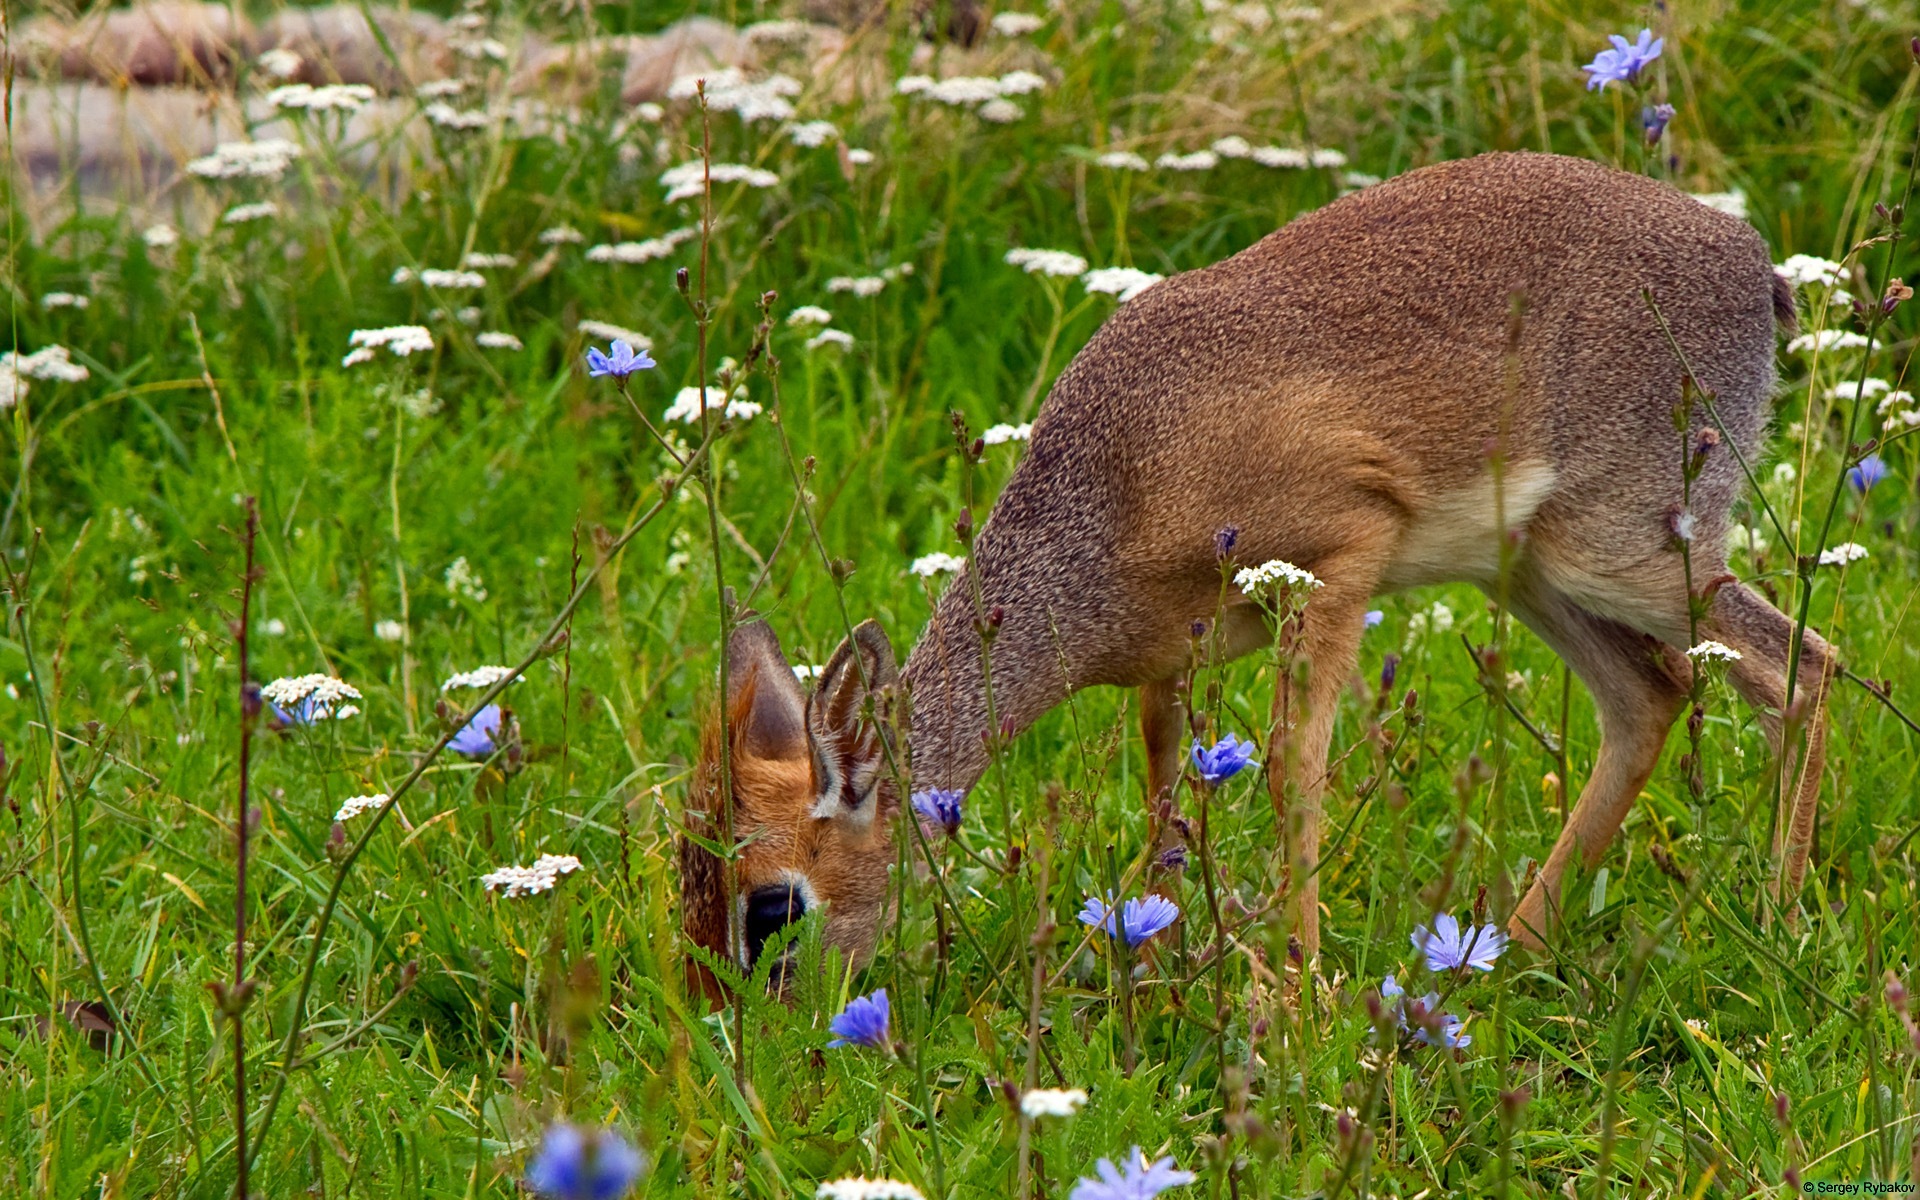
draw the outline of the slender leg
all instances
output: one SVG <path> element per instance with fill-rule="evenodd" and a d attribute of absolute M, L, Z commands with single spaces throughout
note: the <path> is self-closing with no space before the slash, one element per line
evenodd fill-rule
<path fill-rule="evenodd" d="M 1657 763 L 1670 728 L 1684 704 L 1691 673 L 1682 653 L 1623 624 L 1587 612 L 1564 597 L 1543 588 L 1519 589 L 1511 607 L 1582 678 L 1598 706 L 1602 737 L 1594 770 L 1542 869 L 1508 923 L 1511 936 L 1537 950 L 1559 914 L 1560 890 L 1566 868 L 1577 850 L 1586 868 L 1596 867 Z"/>
<path fill-rule="evenodd" d="M 1744 585 L 1728 585 L 1718 592 L 1706 623 L 1707 635 L 1737 650 L 1742 656 L 1729 670 L 1730 681 L 1757 710 L 1776 757 L 1779 772 L 1778 813 L 1773 850 L 1781 865 L 1774 893 L 1783 904 L 1789 903 L 1801 888 L 1811 850 L 1825 754 L 1826 723 L 1825 702 L 1835 663 L 1831 647 L 1811 630 L 1806 633 L 1792 704 L 1785 697 L 1793 622 Z M 1804 747 L 1796 734 L 1805 731 Z"/>

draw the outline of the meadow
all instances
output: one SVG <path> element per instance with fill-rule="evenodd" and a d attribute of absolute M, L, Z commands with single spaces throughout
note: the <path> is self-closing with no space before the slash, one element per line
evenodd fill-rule
<path fill-rule="evenodd" d="M 0 368 L 0 547 L 7 611 L 0 649 L 0 1193 L 56 1197 L 231 1196 L 242 1152 L 254 1196 L 512 1197 L 551 1125 L 613 1130 L 645 1156 L 639 1197 L 810 1197 L 831 1180 L 888 1177 L 927 1197 L 1062 1196 L 1136 1146 L 1197 1176 L 1168 1196 L 1764 1196 L 1920 1178 L 1920 900 L 1919 405 L 1906 390 L 1916 308 L 1875 301 L 1917 270 L 1904 225 L 1920 119 L 1912 1 L 1710 0 L 1681 4 L 1329 0 L 1320 8 L 1215 0 L 1029 2 L 964 48 L 902 10 L 859 31 L 833 66 L 770 50 L 765 70 L 633 106 L 608 79 L 531 108 L 487 54 L 458 58 L 455 84 L 396 92 L 407 119 L 366 147 L 340 111 L 288 107 L 286 149 L 233 152 L 125 205 L 6 181 L 7 360 Z M 1317 971 L 1289 963 L 1277 826 L 1260 769 L 1222 782 L 1186 865 L 1155 859 L 1133 696 L 1093 688 L 1008 744 L 947 837 L 905 838 L 892 885 L 899 912 L 872 966 L 849 972 L 803 920 L 786 1003 L 748 979 L 722 1009 L 689 985 L 676 852 L 727 625 L 750 607 L 810 667 L 871 616 L 905 653 L 964 546 L 955 522 L 984 519 L 1052 379 L 1135 286 L 1216 261 L 1346 192 L 1436 161 L 1507 149 L 1554 150 L 1656 175 L 1749 219 L 1795 278 L 1802 337 L 1782 340 L 1776 424 L 1742 506 L 1734 568 L 1834 643 L 1851 676 L 1837 681 L 1813 869 L 1791 913 L 1771 901 L 1774 765 L 1756 715 L 1711 670 L 1601 868 L 1578 873 L 1549 952 L 1510 947 L 1485 971 L 1431 972 L 1409 936 L 1439 915 L 1502 923 L 1594 763 L 1594 706 L 1552 652 L 1471 587 L 1384 596 L 1336 724 Z M 498 45 L 657 30 L 687 14 L 669 4 L 505 0 L 455 10 Z M 1262 739 L 1278 667 L 1259 654 L 1193 681 L 1210 732 Z M 1185 916 L 1132 955 L 1075 918 L 1088 897 L 1154 886 Z M 1647 25 L 1665 48 L 1634 80 L 1590 90 L 1584 63 Z M 830 1046 L 829 1020 L 878 987 L 892 1000 L 886 1046 Z M 619 337 L 658 364 L 614 382 L 587 369 Z M 1459 1020 L 1398 1025 L 1386 976 Z M 1071 1116 L 1022 1113 L 1033 1087 L 1084 1091 Z M 792 17 L 772 3 L 701 6 L 735 26 Z M 570 855 L 521 895 L 484 876 Z M 485 737 L 462 726 L 483 700 L 505 708 Z M 272 64 L 225 86 L 267 93 Z"/>

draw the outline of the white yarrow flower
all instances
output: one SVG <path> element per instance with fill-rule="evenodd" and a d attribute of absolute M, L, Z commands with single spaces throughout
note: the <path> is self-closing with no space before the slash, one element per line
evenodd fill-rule
<path fill-rule="evenodd" d="M 322 112 L 327 111 L 354 112 L 375 98 L 374 88 L 361 84 L 340 84 L 316 86 L 298 83 L 272 89 L 267 96 L 268 102 L 279 108 Z"/>
<path fill-rule="evenodd" d="M 512 668 L 496 665 L 483 665 L 472 670 L 458 673 L 447 679 L 441 686 L 440 690 L 444 693 L 457 688 L 468 688 L 481 689 L 488 688 L 503 680 L 513 676 Z"/>
<path fill-rule="evenodd" d="M 984 430 L 980 436 L 985 445 L 998 445 L 1013 441 L 1029 441 L 1033 427 L 1031 422 L 1015 425 L 1002 423 L 993 425 Z"/>
<path fill-rule="evenodd" d="M 1865 547 L 1853 542 L 1844 542 L 1821 552 L 1818 559 L 1819 565 L 1832 566 L 1842 566 L 1869 557 L 1869 552 Z"/>
<path fill-rule="evenodd" d="M 825 346 L 836 346 L 843 350 L 853 350 L 855 343 L 853 335 L 841 330 L 829 328 L 822 330 L 806 341 L 807 349 L 819 349 Z"/>
<path fill-rule="evenodd" d="M 689 386 L 681 389 L 663 416 L 664 420 L 692 424 L 699 423 L 703 393 L 706 410 L 725 408 L 724 416 L 730 419 L 747 420 L 763 411 L 762 405 L 739 396 L 729 400 L 725 389 L 717 387 L 696 388 Z"/>
<path fill-rule="evenodd" d="M 391 796 L 384 793 L 346 797 L 333 819 L 337 822 L 345 822 L 365 812 L 383 807 L 390 802 Z"/>
<path fill-rule="evenodd" d="M 170 248 L 178 244 L 180 236 L 177 230 L 170 224 L 164 222 L 148 227 L 142 234 L 142 240 L 150 249 L 161 250 Z"/>
<path fill-rule="evenodd" d="M 227 209 L 221 218 L 222 225 L 239 225 L 274 218 L 278 212 L 278 206 L 268 200 L 254 203 L 239 205 Z"/>
<path fill-rule="evenodd" d="M 524 348 L 521 339 L 511 333 L 502 331 L 482 331 L 475 336 L 476 344 L 484 348 L 519 351 Z"/>
<path fill-rule="evenodd" d="M 913 1185 L 890 1179 L 868 1179 L 864 1177 L 850 1177 L 820 1184 L 815 1194 L 815 1200 L 924 1200 L 923 1194 Z"/>
<path fill-rule="evenodd" d="M 1211 170 L 1218 165 L 1219 156 L 1210 150 L 1202 150 L 1184 155 L 1172 152 L 1163 153 L 1155 161 L 1154 165 L 1160 169 L 1187 172 Z"/>
<path fill-rule="evenodd" d="M 1109 169 L 1139 171 L 1148 171 L 1151 167 L 1149 161 L 1139 154 L 1131 151 L 1110 151 L 1098 155 L 1095 159 L 1096 164 Z"/>
<path fill-rule="evenodd" d="M 384 619 L 375 623 L 374 628 L 374 634 L 377 639 L 384 642 L 400 642 L 406 639 L 406 628 L 400 621 L 388 619 Z"/>
<path fill-rule="evenodd" d="M 544 854 L 529 867 L 511 866 L 501 868 L 480 877 L 483 887 L 489 891 L 501 891 L 506 899 L 541 893 L 552 890 L 562 876 L 579 870 L 583 867 L 577 856 Z"/>
<path fill-rule="evenodd" d="M 283 709 L 295 710 L 294 715 L 306 721 L 347 718 L 359 712 L 358 707 L 345 702 L 364 698 L 359 690 L 336 677 L 315 673 L 301 676 L 278 678 L 260 687 L 262 698 Z"/>
<path fill-rule="evenodd" d="M 652 339 L 646 335 L 613 323 L 592 319 L 583 319 L 578 321 L 576 327 L 579 332 L 592 338 L 610 341 L 615 340 L 625 340 L 637 350 L 650 350 L 653 344 Z"/>
<path fill-rule="evenodd" d="M 831 323 L 832 313 L 824 308 L 813 305 L 804 305 L 796 308 L 786 317 L 786 324 L 790 326 L 809 325 L 807 324 L 827 325 Z"/>
<path fill-rule="evenodd" d="M 372 360 L 375 350 L 383 347 L 396 356 L 405 357 L 415 352 L 430 352 L 434 345 L 431 334 L 424 326 L 407 325 L 372 329 L 359 329 L 351 331 L 349 339 L 350 351 L 342 360 L 344 367 Z"/>
<path fill-rule="evenodd" d="M 816 148 L 838 139 L 839 131 L 834 123 L 824 120 L 813 120 L 794 125 L 789 131 L 789 138 L 795 145 L 805 148 Z"/>
<path fill-rule="evenodd" d="M 1739 662 L 1743 656 L 1740 652 L 1718 641 L 1706 640 L 1692 647 L 1686 652 L 1688 657 L 1697 662 Z"/>
<path fill-rule="evenodd" d="M 268 139 L 256 142 L 232 142 L 219 144 L 212 154 L 191 160 L 186 166 L 188 173 L 207 179 L 226 179 L 244 177 L 278 179 L 303 152 L 300 147 L 284 139 Z"/>
<path fill-rule="evenodd" d="M 995 34 L 1006 37 L 1022 37 L 1038 31 L 1045 26 L 1045 18 L 1034 14 L 1014 11 L 1004 11 L 995 14 L 990 23 L 990 27 Z"/>
<path fill-rule="evenodd" d="M 568 225 L 563 224 L 543 230 L 538 236 L 538 242 L 548 245 L 577 244 L 585 241 L 585 235 L 578 230 Z"/>
<path fill-rule="evenodd" d="M 1208 149 L 1221 158 L 1245 159 L 1251 157 L 1254 148 L 1247 139 L 1238 135 L 1230 135 L 1214 141 Z"/>
<path fill-rule="evenodd" d="M 1080 278 L 1087 292 L 1113 294 L 1122 302 L 1130 300 L 1148 288 L 1164 279 L 1163 275 L 1127 267 L 1091 269 Z"/>
<path fill-rule="evenodd" d="M 1016 248 L 1007 252 L 1004 259 L 1008 264 L 1022 267 L 1026 272 L 1058 277 L 1076 277 L 1085 274 L 1090 267 L 1086 260 L 1072 253 L 1058 250 Z"/>
<path fill-rule="evenodd" d="M 706 179 L 709 175 L 714 184 L 732 183 L 736 182 L 763 189 L 776 187 L 781 179 L 774 172 L 741 164 L 727 163 L 713 163 L 709 169 L 700 160 L 677 165 L 662 173 L 658 181 L 668 191 L 664 199 L 670 203 L 703 195 Z"/>
<path fill-rule="evenodd" d="M 459 556 L 448 566 L 442 578 L 450 593 L 466 597 L 477 603 L 485 603 L 489 594 L 481 577 L 465 556 Z"/>
<path fill-rule="evenodd" d="M 870 298 L 884 289 L 888 280 L 882 276 L 867 276 L 859 277 L 838 276 L 827 279 L 826 290 L 830 293 L 848 293 L 861 298 Z"/>
<path fill-rule="evenodd" d="M 1274 559 L 1253 567 L 1243 568 L 1234 575 L 1234 582 L 1247 596 L 1256 597 L 1277 587 L 1290 592 L 1295 590 L 1310 591 L 1322 587 L 1323 583 L 1312 573 L 1283 560 Z"/>
<path fill-rule="evenodd" d="M 84 382 L 91 376 L 87 367 L 71 362 L 70 352 L 64 345 L 52 344 L 30 354 L 21 355 L 14 351 L 0 352 L 0 365 L 22 378 L 61 382 Z"/>
<path fill-rule="evenodd" d="M 650 239 L 596 245 L 586 250 L 587 261 L 616 263 L 632 265 L 646 263 L 669 255 L 679 246 L 697 237 L 698 230 L 690 227 L 682 227 Z"/>
<path fill-rule="evenodd" d="M 1026 1092 L 1022 1097 L 1021 1112 L 1029 1118 L 1052 1117 L 1068 1117 L 1074 1115 L 1088 1100 L 1088 1094 L 1082 1089 L 1037 1089 Z"/>
<path fill-rule="evenodd" d="M 1690 194 L 1692 198 L 1706 206 L 1742 220 L 1748 219 L 1748 206 L 1746 194 L 1737 188 L 1728 191 Z"/>
<path fill-rule="evenodd" d="M 1825 329 L 1799 335 L 1789 340 L 1786 347 L 1787 353 L 1801 353 L 1839 349 L 1854 349 L 1868 347 L 1869 339 L 1863 334 L 1848 330 Z"/>
<path fill-rule="evenodd" d="M 1859 380 L 1847 380 L 1832 386 L 1826 392 L 1826 399 L 1862 399 L 1887 394 L 1892 388 L 1888 381 L 1878 378 L 1866 378 Z"/>
<path fill-rule="evenodd" d="M 984 103 L 975 112 L 982 120 L 998 124 L 1009 124 L 1019 120 L 1026 114 L 1019 104 L 1004 98 L 997 98 Z"/>
<path fill-rule="evenodd" d="M 966 559 L 962 556 L 957 556 L 943 552 L 937 552 L 914 559 L 909 566 L 910 573 L 919 577 L 928 578 L 944 573 L 957 573 L 965 567 Z"/>
<path fill-rule="evenodd" d="M 1269 145 L 1255 148 L 1250 151 L 1249 158 L 1258 165 L 1276 169 L 1305 169 L 1311 165 L 1311 157 L 1307 151 L 1302 149 Z"/>

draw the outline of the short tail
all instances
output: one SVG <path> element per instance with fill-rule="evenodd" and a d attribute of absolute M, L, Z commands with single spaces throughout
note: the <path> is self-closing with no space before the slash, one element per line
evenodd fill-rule
<path fill-rule="evenodd" d="M 1774 314 L 1779 327 L 1785 332 L 1791 334 L 1797 330 L 1797 314 L 1792 286 L 1786 279 L 1775 272 L 1772 277 L 1772 297 Z"/>

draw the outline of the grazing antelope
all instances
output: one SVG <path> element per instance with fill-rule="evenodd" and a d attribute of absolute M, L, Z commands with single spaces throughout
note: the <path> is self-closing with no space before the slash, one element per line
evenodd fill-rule
<path fill-rule="evenodd" d="M 1653 769 L 1690 685 L 1688 592 L 1675 532 L 1690 526 L 1694 578 L 1718 581 L 1699 634 L 1740 651 L 1729 672 L 1782 756 L 1781 884 L 1790 895 L 1804 876 L 1824 754 L 1824 698 L 1834 661 L 1826 642 L 1807 635 L 1797 701 L 1785 697 L 1792 622 L 1750 589 L 1725 577 L 1725 530 L 1743 473 L 1724 445 L 1710 449 L 1685 521 L 1676 411 L 1683 370 L 1641 293 L 1648 289 L 1733 441 L 1752 459 L 1768 419 L 1776 323 L 1792 322 L 1792 298 L 1754 229 L 1661 183 L 1573 158 L 1517 152 L 1434 165 L 1335 201 L 1219 264 L 1161 281 L 1120 308 L 1060 376 L 1037 419 L 1029 448 L 980 531 L 967 570 L 948 588 L 898 679 L 887 638 L 871 621 L 853 630 L 806 694 L 763 622 L 740 627 L 729 645 L 732 796 L 716 796 L 718 737 L 710 732 L 692 807 L 713 815 L 727 802 L 740 851 L 736 897 L 721 894 L 719 862 L 691 841 L 682 846 L 689 936 L 745 963 L 796 913 L 826 904 L 825 938 L 857 963 L 871 956 L 882 921 L 897 795 L 882 741 L 863 700 L 903 682 L 911 705 L 908 745 L 912 788 L 970 789 L 988 767 L 986 698 L 974 590 L 1005 615 L 990 652 L 994 714 L 1018 731 L 1088 684 L 1139 686 L 1152 797 L 1174 786 L 1184 747 L 1174 682 L 1188 669 L 1194 622 L 1215 622 L 1221 579 L 1215 535 L 1233 526 L 1236 563 L 1284 559 L 1319 576 L 1293 637 L 1304 665 L 1268 744 L 1269 787 L 1290 843 L 1297 933 L 1309 962 L 1318 948 L 1316 857 L 1336 699 L 1354 670 L 1370 596 L 1448 580 L 1498 587 L 1502 541 L 1513 546 L 1503 590 L 1509 608 L 1578 673 L 1595 698 L 1603 735 L 1593 771 L 1565 828 L 1509 923 L 1514 936 L 1539 946 L 1572 857 L 1595 866 Z M 1274 633 L 1258 607 L 1234 591 L 1211 638 L 1229 659 L 1268 644 Z M 1515 341 L 1508 330 L 1516 295 L 1527 307 Z M 1785 734 L 1805 721 L 1804 756 Z"/>

